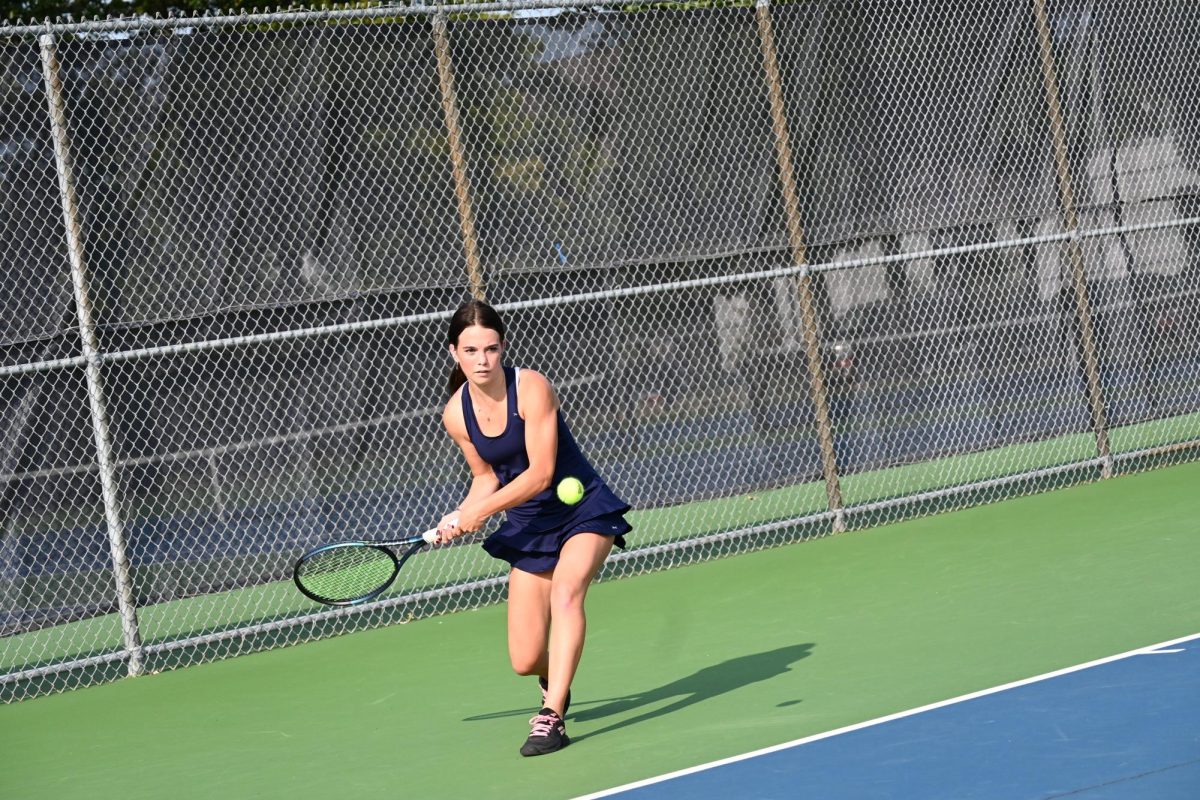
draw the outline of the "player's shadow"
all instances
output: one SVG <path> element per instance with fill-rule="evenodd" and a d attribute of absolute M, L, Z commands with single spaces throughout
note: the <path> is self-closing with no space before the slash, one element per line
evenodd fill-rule
<path fill-rule="evenodd" d="M 770 679 L 790 671 L 792 664 L 810 655 L 814 645 L 810 642 L 734 658 L 699 670 L 689 675 L 655 688 L 633 694 L 593 702 L 588 708 L 572 707 L 567 720 L 579 722 L 591 722 L 645 708 L 644 712 L 578 736 L 571 734 L 574 741 L 614 731 L 671 713 L 749 685 Z M 528 711 L 508 711 L 466 718 L 471 721 L 520 714 Z"/>
<path fill-rule="evenodd" d="M 572 713 L 569 717 L 578 722 L 588 722 L 626 713 L 639 708 L 649 708 L 647 711 L 575 737 L 576 741 L 610 732 L 668 714 L 746 686 L 773 678 L 791 670 L 791 664 L 810 655 L 814 644 L 804 643 L 731 659 L 703 669 L 659 687 L 635 694 L 603 701 L 598 705 Z"/>

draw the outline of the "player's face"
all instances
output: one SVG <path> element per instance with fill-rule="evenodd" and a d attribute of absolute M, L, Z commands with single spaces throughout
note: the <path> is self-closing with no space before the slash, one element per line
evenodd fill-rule
<path fill-rule="evenodd" d="M 450 346 L 451 355 L 455 358 L 469 381 L 478 385 L 485 385 L 496 379 L 500 374 L 501 358 L 504 344 L 496 330 L 476 325 L 465 328 L 458 338 L 457 346 Z"/>

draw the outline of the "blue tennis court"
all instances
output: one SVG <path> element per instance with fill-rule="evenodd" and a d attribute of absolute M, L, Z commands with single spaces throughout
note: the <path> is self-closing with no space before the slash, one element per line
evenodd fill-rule
<path fill-rule="evenodd" d="M 894 800 L 898 798 L 1002 800 L 1075 797 L 1090 800 L 1192 800 L 1200 796 L 1200 634 L 827 733 L 586 797 L 616 797 L 652 800 L 719 798 L 777 798 L 808 797 Z"/>

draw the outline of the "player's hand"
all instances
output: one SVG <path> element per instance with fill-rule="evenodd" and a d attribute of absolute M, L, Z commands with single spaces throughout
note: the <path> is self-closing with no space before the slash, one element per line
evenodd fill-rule
<path fill-rule="evenodd" d="M 487 517 L 481 515 L 468 504 L 459 509 L 456 513 L 457 517 L 457 529 L 460 535 L 464 533 L 473 533 L 480 530 L 486 523 Z"/>
<path fill-rule="evenodd" d="M 448 542 L 465 532 L 459 526 L 459 520 L 460 510 L 456 510 L 442 518 L 437 527 L 438 539 L 438 544 L 443 544 Z"/>

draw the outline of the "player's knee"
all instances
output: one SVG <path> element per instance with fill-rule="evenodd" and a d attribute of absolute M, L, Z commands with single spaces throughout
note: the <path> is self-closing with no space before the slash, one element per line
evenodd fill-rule
<path fill-rule="evenodd" d="M 582 612 L 587 586 L 586 584 L 578 585 L 571 583 L 560 585 L 555 585 L 552 589 L 550 597 L 551 612 L 552 616 Z"/>
<path fill-rule="evenodd" d="M 516 674 L 523 676 L 529 676 L 541 673 L 543 660 L 540 655 L 530 654 L 526 654 L 510 653 L 510 661 L 512 668 Z"/>

